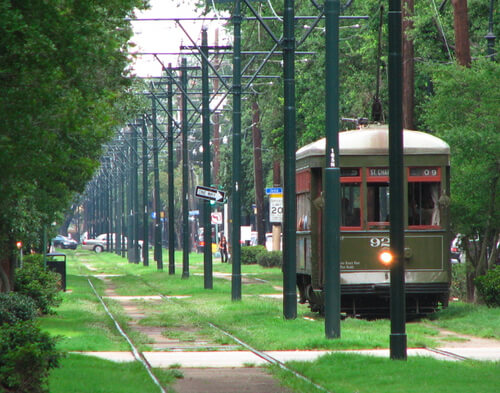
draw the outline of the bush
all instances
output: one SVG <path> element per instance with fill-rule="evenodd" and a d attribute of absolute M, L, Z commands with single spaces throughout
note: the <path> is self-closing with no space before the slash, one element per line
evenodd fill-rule
<path fill-rule="evenodd" d="M 45 314 L 53 313 L 52 307 L 57 307 L 61 302 L 61 298 L 59 294 L 59 287 L 60 275 L 45 268 L 43 264 L 43 257 L 40 255 L 30 255 L 25 257 L 23 267 L 19 269 L 16 269 L 14 283 L 14 287 L 15 291 L 24 295 L 31 297 L 35 302 L 40 313 Z"/>
<path fill-rule="evenodd" d="M 260 253 L 264 253 L 268 251 L 266 249 L 263 245 L 260 245 L 256 246 L 247 246 L 241 247 L 241 264 L 256 264 L 257 262 L 257 257 Z"/>
<path fill-rule="evenodd" d="M 49 374 L 49 370 L 59 366 L 59 359 L 63 356 L 62 353 L 56 350 L 56 340 L 40 330 L 34 321 L 26 321 L 13 324 L 6 324 L 0 325 L 0 392 L 25 393 L 44 393 L 49 391 L 47 387 L 47 382 Z"/>
<path fill-rule="evenodd" d="M 486 275 L 476 278 L 475 283 L 477 289 L 481 297 L 489 307 L 500 307 L 500 268 L 498 266 L 488 271 Z"/>
<path fill-rule="evenodd" d="M 260 266 L 267 267 L 282 267 L 282 252 L 280 251 L 272 251 L 270 252 L 263 252 L 257 255 L 257 261 Z"/>
<path fill-rule="evenodd" d="M 13 292 L 8 293 L 0 293 L 0 324 L 13 324 L 19 322 L 35 319 L 37 315 L 37 306 L 33 299 L 27 296 Z"/>

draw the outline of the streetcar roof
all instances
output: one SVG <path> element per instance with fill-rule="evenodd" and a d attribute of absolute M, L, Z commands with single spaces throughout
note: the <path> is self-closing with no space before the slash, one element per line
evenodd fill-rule
<path fill-rule="evenodd" d="M 340 155 L 388 155 L 388 130 L 387 126 L 371 126 L 358 130 L 344 131 L 339 133 L 339 143 Z M 403 138 L 404 144 L 404 154 L 409 155 L 434 154 L 444 154 L 448 155 L 450 151 L 449 145 L 439 138 L 424 132 L 409 130 L 404 130 Z M 321 156 L 325 154 L 325 147 L 326 139 L 324 138 L 307 145 L 296 151 L 296 159 L 299 159 L 312 156 Z"/>

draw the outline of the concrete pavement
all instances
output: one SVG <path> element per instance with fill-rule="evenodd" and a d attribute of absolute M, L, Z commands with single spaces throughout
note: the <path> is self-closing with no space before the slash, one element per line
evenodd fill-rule
<path fill-rule="evenodd" d="M 144 355 L 152 367 L 167 368 L 174 365 L 184 368 L 228 368 L 255 366 L 259 366 L 269 363 L 264 359 L 251 351 L 171 351 L 169 352 L 143 352 Z M 483 361 L 500 361 L 500 347 L 456 348 L 458 347 L 448 348 L 443 347 L 436 350 L 424 348 L 408 348 L 408 357 L 419 356 L 427 356 L 441 360 L 456 361 L 467 359 Z M 383 357 L 390 357 L 390 349 L 374 349 L 372 350 L 353 350 L 333 351 L 321 350 L 299 351 L 265 351 L 264 354 L 282 363 L 290 361 L 312 361 L 323 355 L 330 353 L 349 353 Z M 135 357 L 129 352 L 77 352 L 79 353 L 119 362 L 133 361 Z"/>

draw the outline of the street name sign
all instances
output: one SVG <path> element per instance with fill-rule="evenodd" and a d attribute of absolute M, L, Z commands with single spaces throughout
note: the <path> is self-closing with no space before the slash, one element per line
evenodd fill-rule
<path fill-rule="evenodd" d="M 277 194 L 282 194 L 283 192 L 283 191 L 282 187 L 275 187 L 271 188 L 266 188 L 265 191 L 266 191 L 266 195 Z"/>
<path fill-rule="evenodd" d="M 195 192 L 195 196 L 199 198 L 205 199 L 217 202 L 223 202 L 225 198 L 225 192 L 217 189 L 215 188 L 203 186 L 197 186 Z"/>

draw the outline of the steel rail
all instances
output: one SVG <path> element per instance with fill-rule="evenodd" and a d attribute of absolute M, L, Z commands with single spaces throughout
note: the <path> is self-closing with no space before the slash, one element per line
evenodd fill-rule
<path fill-rule="evenodd" d="M 456 354 L 452 352 L 442 350 L 442 349 L 427 347 L 425 347 L 425 349 L 431 352 L 452 358 L 458 360 L 462 361 L 467 360 L 471 360 L 470 358 L 464 357 L 460 355 Z"/>
<path fill-rule="evenodd" d="M 168 391 L 164 389 L 157 378 L 153 373 L 151 369 L 152 368 L 142 352 L 137 349 L 131 340 L 121 327 L 117 320 L 114 317 L 100 295 L 97 292 L 89 277 L 87 279 L 95 295 L 99 300 L 109 317 L 111 318 L 120 334 L 125 338 L 131 348 L 134 358 L 142 364 L 155 384 L 156 384 L 162 393 L 168 393 Z"/>

